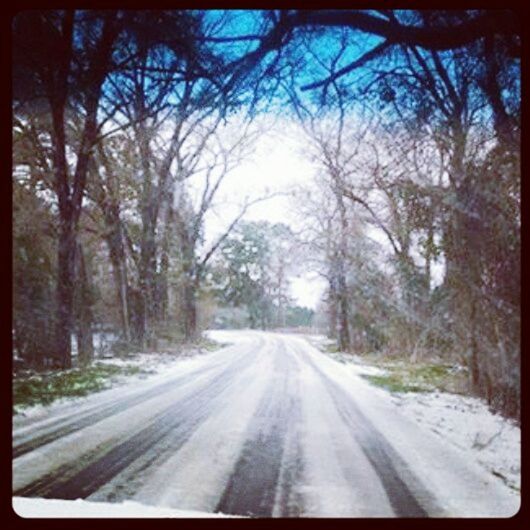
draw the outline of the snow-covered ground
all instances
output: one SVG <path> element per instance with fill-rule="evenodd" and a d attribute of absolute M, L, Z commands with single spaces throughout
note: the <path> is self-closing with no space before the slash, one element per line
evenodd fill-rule
<path fill-rule="evenodd" d="M 478 398 L 437 391 L 429 392 L 390 392 L 375 386 L 375 391 L 388 397 L 404 416 L 432 432 L 438 437 L 466 452 L 471 458 L 514 490 L 519 491 L 521 484 L 521 429 L 514 421 L 491 412 L 485 402 Z M 363 358 L 353 354 L 333 353 L 331 357 L 343 364 L 345 370 L 357 375 L 384 375 L 388 372 L 379 367 L 368 364 Z M 307 336 L 308 341 L 318 346 L 322 346 L 335 343 L 324 336 Z"/>
<path fill-rule="evenodd" d="M 512 488 L 519 490 L 521 485 L 521 429 L 512 421 L 491 412 L 481 399 L 439 392 L 432 393 L 402 393 L 393 395 L 393 401 L 403 414 L 419 424 L 424 426 L 441 438 L 466 452 L 469 456 Z"/>
<path fill-rule="evenodd" d="M 386 517 L 426 513 L 432 517 L 479 516 L 509 517 L 518 511 L 519 493 L 485 467 L 477 455 L 512 433 L 506 426 L 501 434 L 490 441 L 486 434 L 473 436 L 485 423 L 483 410 L 446 408 L 451 402 L 425 394 L 397 396 L 370 384 L 359 375 L 371 369 L 358 363 L 340 363 L 316 350 L 302 336 L 246 331 L 214 331 L 208 336 L 233 345 L 210 354 L 181 360 L 162 369 L 160 374 L 94 395 L 84 401 L 52 405 L 44 416 L 15 418 L 14 443 L 31 445 L 13 461 L 14 491 L 19 496 L 43 495 L 55 498 L 85 497 L 89 502 L 112 502 L 117 510 L 125 507 L 123 500 L 143 504 L 170 510 L 283 516 Z M 450 438 L 449 417 L 454 430 L 468 428 L 476 447 L 466 448 L 467 435 Z M 51 433 L 52 441 L 38 442 Z"/>
<path fill-rule="evenodd" d="M 50 416 L 56 416 L 64 411 L 68 413 L 75 407 L 81 407 L 88 402 L 92 403 L 94 399 L 106 402 L 116 397 L 128 394 L 131 390 L 142 389 L 157 385 L 165 379 L 170 379 L 183 371 L 208 364 L 210 358 L 204 356 L 210 353 L 197 346 L 189 345 L 174 353 L 160 352 L 138 353 L 130 356 L 120 357 L 97 358 L 98 363 L 137 368 L 141 369 L 140 373 L 132 374 L 117 375 L 109 382 L 111 388 L 99 391 L 95 394 L 79 397 L 70 397 L 58 398 L 50 404 L 44 405 L 39 404 L 16 409 L 14 419 L 15 426 Z M 230 341 L 218 339 L 220 346 L 228 345 Z M 227 338 L 221 332 L 222 337 Z M 216 340 L 212 336 L 211 340 Z"/>
<path fill-rule="evenodd" d="M 12 503 L 15 513 L 24 518 L 218 518 L 235 517 L 217 513 L 213 513 L 176 509 L 146 505 L 132 501 L 124 501 L 120 503 L 107 503 L 86 501 L 82 499 L 70 500 L 65 500 L 34 498 L 14 497 Z"/>

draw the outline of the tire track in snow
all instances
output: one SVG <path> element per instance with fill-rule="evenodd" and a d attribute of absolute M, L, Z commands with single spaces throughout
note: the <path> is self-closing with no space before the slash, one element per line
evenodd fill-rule
<path fill-rule="evenodd" d="M 349 394 L 330 378 L 314 361 L 304 350 L 297 349 L 304 359 L 320 376 L 340 415 L 349 429 L 353 438 L 358 442 L 363 452 L 380 479 L 396 516 L 401 517 L 417 518 L 441 515 L 443 513 L 428 490 L 412 472 L 403 460 L 386 439 L 373 425 L 357 406 Z"/>
<path fill-rule="evenodd" d="M 131 397 L 125 397 L 107 405 L 96 405 L 83 412 L 81 417 L 58 418 L 41 429 L 36 429 L 37 433 L 33 432 L 18 436 L 14 434 L 12 455 L 13 459 L 27 453 L 55 440 L 123 411 L 144 401 L 171 391 L 180 382 L 186 379 L 191 375 L 195 376 L 213 371 L 217 367 L 205 367 L 194 371 L 190 374 L 185 374 L 154 388 L 142 392 Z"/>
<path fill-rule="evenodd" d="M 146 452 L 121 472 L 113 477 L 93 494 L 89 495 L 89 500 L 97 501 L 118 502 L 137 497 L 140 502 L 159 505 L 164 487 L 175 479 L 175 474 L 170 472 L 166 479 L 161 481 L 155 498 L 147 499 L 142 496 L 141 492 L 147 479 L 148 481 L 161 470 L 171 469 L 171 460 L 174 456 L 178 455 L 183 447 L 193 443 L 192 440 L 197 436 L 197 432 L 204 428 L 210 421 L 226 411 L 226 402 L 232 402 L 240 396 L 242 386 L 251 379 L 255 364 L 256 342 L 246 355 L 246 363 L 232 364 L 230 369 L 231 373 L 226 382 L 226 386 L 221 390 L 215 391 L 200 402 L 196 403 L 198 410 L 188 410 L 181 415 L 191 420 L 196 419 L 200 416 L 200 420 L 189 430 L 184 429 L 184 438 L 175 431 L 171 432 L 166 438 Z M 257 344 L 264 344 L 260 339 Z"/>
<path fill-rule="evenodd" d="M 290 502 L 291 488 L 300 472 L 292 468 L 301 463 L 299 458 L 290 454 L 287 462 L 284 458 L 288 442 L 293 442 L 288 435 L 295 429 L 301 415 L 298 394 L 289 390 L 296 380 L 296 364 L 291 355 L 287 353 L 284 342 L 276 340 L 276 351 L 274 361 L 274 379 L 272 385 L 267 389 L 256 410 L 254 417 L 247 430 L 247 439 L 215 511 L 228 514 L 261 517 L 272 517 L 274 511 L 282 516 L 292 515 L 296 510 Z M 295 453 L 298 446 L 294 445 Z"/>
<path fill-rule="evenodd" d="M 205 402 L 212 401 L 231 384 L 231 379 L 252 362 L 252 348 L 240 356 L 212 380 L 206 382 L 205 386 L 191 393 L 162 411 L 149 425 L 123 442 L 110 449 L 98 450 L 85 455 L 78 461 L 67 464 L 25 486 L 14 491 L 15 496 L 40 496 L 46 498 L 56 498 L 67 499 L 86 498 L 152 448 L 171 434 L 173 447 L 182 445 L 208 414 L 206 410 L 201 409 Z"/>
<path fill-rule="evenodd" d="M 237 515 L 295 517 L 304 515 L 304 504 L 297 487 L 301 485 L 304 466 L 300 436 L 301 410 L 303 396 L 298 363 L 308 365 L 322 383 L 324 392 L 329 396 L 329 406 L 336 410 L 344 425 L 344 440 L 351 438 L 360 448 L 358 455 L 371 466 L 379 479 L 395 514 L 402 517 L 427 517 L 441 513 L 431 495 L 387 440 L 361 411 L 350 394 L 321 368 L 302 344 L 287 337 L 275 337 L 272 351 L 273 373 L 264 394 L 256 399 L 258 404 L 253 419 L 241 426 L 241 432 L 246 432 L 241 451 L 235 450 L 225 473 L 212 490 L 212 508 L 217 504 L 216 511 Z M 127 438 L 119 438 L 104 448 L 85 453 L 78 460 L 64 465 L 15 492 L 15 494 L 70 499 L 90 496 L 112 501 L 130 498 L 140 486 L 146 471 L 152 473 L 154 468 L 163 470 L 167 459 L 175 455 L 200 427 L 238 394 L 237 389 L 252 383 L 252 376 L 247 379 L 237 377 L 254 363 L 252 352 L 260 350 L 263 339 L 258 339 L 228 360 L 229 364 L 214 377 L 195 385 L 192 390 L 175 400 L 171 406 L 163 408 L 135 433 L 128 430 Z M 141 405 L 142 397 L 135 395 L 120 399 L 121 411 Z M 95 411 L 92 407 L 79 423 L 85 423 L 117 405 L 115 401 L 107 409 Z M 355 462 L 350 462 L 353 472 L 344 473 L 353 489 L 363 488 L 355 479 Z M 198 375 L 197 370 L 171 380 L 167 388 Z M 164 394 L 165 383 L 142 394 L 144 399 L 152 391 L 151 399 Z M 68 419 L 46 424 L 46 428 L 69 428 Z M 230 400 L 216 400 L 230 388 Z M 186 473 L 181 473 L 181 485 L 186 486 Z M 201 373 L 215 371 L 219 365 L 204 369 Z M 40 430 L 41 441 L 48 434 Z M 207 457 L 207 450 L 198 455 Z"/>

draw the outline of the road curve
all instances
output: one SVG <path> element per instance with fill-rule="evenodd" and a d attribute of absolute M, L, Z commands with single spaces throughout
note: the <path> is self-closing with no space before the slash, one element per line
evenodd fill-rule
<path fill-rule="evenodd" d="M 191 362 L 184 362 L 167 376 L 153 379 L 143 384 L 89 397 L 83 404 L 53 412 L 45 419 L 15 422 L 13 433 L 13 494 L 19 496 L 118 502 L 129 499 L 151 505 L 259 517 L 508 517 L 518 510 L 518 497 L 459 452 L 401 416 L 382 393 L 315 349 L 302 337 L 262 332 L 226 332 L 235 344 Z"/>

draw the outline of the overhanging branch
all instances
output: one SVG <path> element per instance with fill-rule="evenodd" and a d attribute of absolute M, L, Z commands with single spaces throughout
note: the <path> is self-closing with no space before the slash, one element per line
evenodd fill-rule
<path fill-rule="evenodd" d="M 381 55 L 387 49 L 392 45 L 389 41 L 385 41 L 380 44 L 353 62 L 324 79 L 301 87 L 302 90 L 309 90 L 317 88 L 324 85 L 328 85 L 340 77 L 362 66 L 371 60 Z"/>

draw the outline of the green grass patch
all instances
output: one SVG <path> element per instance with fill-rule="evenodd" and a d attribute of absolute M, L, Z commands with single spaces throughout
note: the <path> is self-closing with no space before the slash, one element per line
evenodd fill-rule
<path fill-rule="evenodd" d="M 395 375 L 371 375 L 363 374 L 363 377 L 375 385 L 386 389 L 392 392 L 423 392 L 428 391 L 423 387 L 407 382 Z"/>
<path fill-rule="evenodd" d="M 381 375 L 364 375 L 365 378 L 375 385 L 385 388 L 392 392 L 428 392 L 436 390 L 455 393 L 463 393 L 467 377 L 465 371 L 458 369 L 452 364 L 430 363 L 411 363 L 403 361 L 399 362 L 383 362 L 381 361 L 376 364 L 387 371 L 387 374 Z"/>
<path fill-rule="evenodd" d="M 340 350 L 337 343 L 334 341 L 324 342 L 318 341 L 314 341 L 310 339 L 309 340 L 313 346 L 314 346 L 320 351 L 324 353 L 340 353 Z"/>
<path fill-rule="evenodd" d="M 169 327 L 161 327 L 157 332 L 157 339 L 160 339 L 166 341 L 170 344 L 174 345 L 175 344 L 181 344 L 185 342 L 185 338 L 183 333 L 179 329 L 174 326 Z"/>
<path fill-rule="evenodd" d="M 13 382 L 13 401 L 15 412 L 25 407 L 38 404 L 46 405 L 62 397 L 78 397 L 109 388 L 118 377 L 148 372 L 136 366 L 124 366 L 102 363 L 97 363 L 85 368 L 79 368 L 63 371 L 56 371 L 17 377 Z"/>
<path fill-rule="evenodd" d="M 202 349 L 211 352 L 215 351 L 229 345 L 228 343 L 219 342 L 202 336 L 198 343 L 198 346 Z"/>
<path fill-rule="evenodd" d="M 322 351 L 324 351 L 326 353 L 338 353 L 341 351 L 340 350 L 337 344 L 333 342 L 334 343 L 326 343 L 322 345 Z"/>
<path fill-rule="evenodd" d="M 407 356 L 387 356 L 378 352 L 358 353 L 364 364 L 382 369 L 387 373 L 378 375 L 362 374 L 363 378 L 375 385 L 386 389 L 392 392 L 431 392 L 436 390 L 444 392 L 466 395 L 468 394 L 468 373 L 466 368 L 457 364 L 445 362 L 441 359 L 434 358 L 412 362 Z M 315 346 L 321 351 L 328 354 L 338 362 L 347 363 L 347 356 L 342 354 L 335 340 L 323 343 L 314 342 Z"/>

